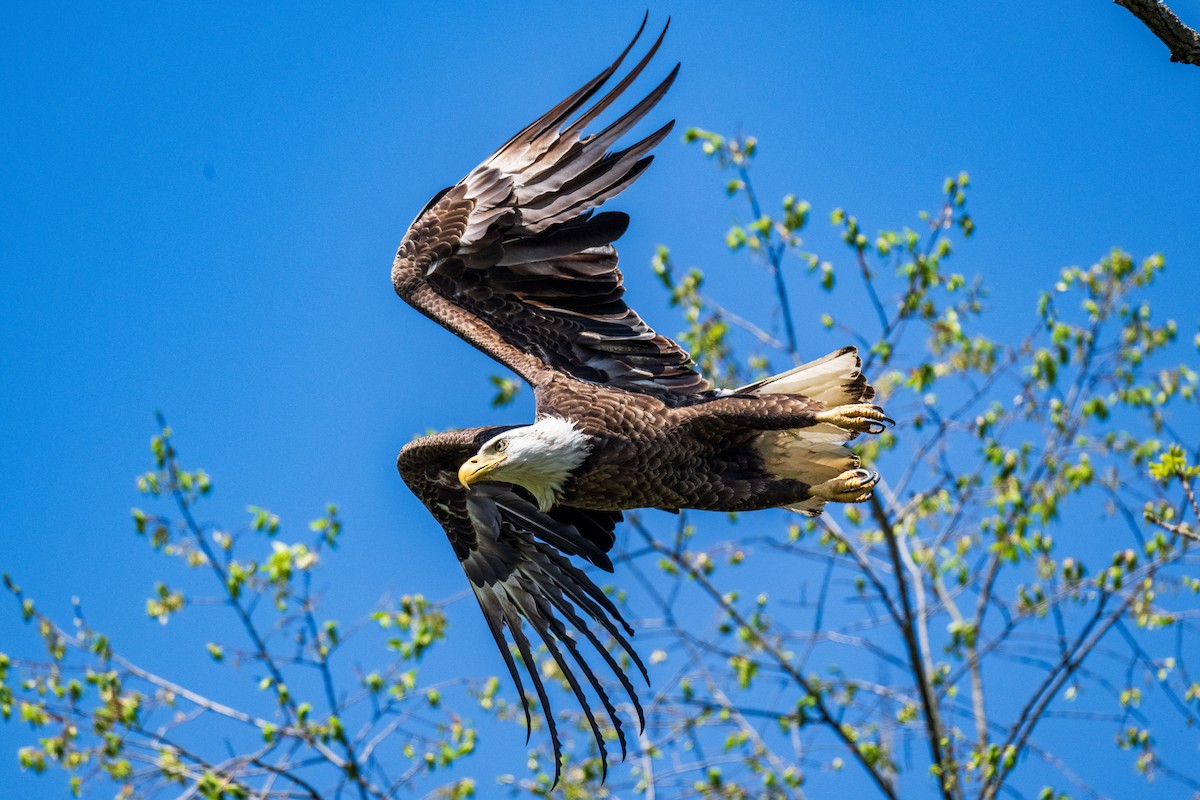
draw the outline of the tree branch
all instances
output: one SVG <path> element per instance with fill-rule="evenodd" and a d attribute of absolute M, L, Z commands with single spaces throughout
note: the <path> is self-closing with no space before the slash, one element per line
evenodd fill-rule
<path fill-rule="evenodd" d="M 876 495 L 872 495 L 869 502 L 873 517 L 880 526 L 886 539 L 897 585 L 897 592 L 903 612 L 901 629 L 927 725 L 927 730 L 932 760 L 938 771 L 937 779 L 943 800 L 951 800 L 957 793 L 957 771 L 942 749 L 945 739 L 935 700 L 933 696 L 925 661 L 922 656 L 917 627 L 921 622 L 915 614 L 908 596 L 904 574 L 906 568 L 900 552 L 897 535 L 885 510 Z"/>
<path fill-rule="evenodd" d="M 790 654 L 782 652 L 733 606 L 731 602 L 688 560 L 660 543 L 641 522 L 639 518 L 631 515 L 627 520 L 628 524 L 641 535 L 648 547 L 670 560 L 690 577 L 745 634 L 749 640 L 755 643 L 777 663 L 782 671 L 804 692 L 810 701 L 819 721 L 829 729 L 849 750 L 874 782 L 882 794 L 890 800 L 895 800 L 898 796 L 895 788 L 878 766 L 865 756 L 858 741 L 850 736 L 840 720 L 827 706 L 823 694 L 793 666 Z"/>
<path fill-rule="evenodd" d="M 1159 0 L 1113 0 L 1116 4 L 1125 8 L 1138 18 L 1159 39 L 1166 44 L 1171 52 L 1170 61 L 1200 66 L 1200 33 L 1184 24 L 1172 10 Z"/>

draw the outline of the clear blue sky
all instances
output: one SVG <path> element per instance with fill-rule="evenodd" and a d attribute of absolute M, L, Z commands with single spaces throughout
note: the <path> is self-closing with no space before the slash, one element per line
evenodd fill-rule
<path fill-rule="evenodd" d="M 348 531 L 330 572 L 330 603 L 349 620 L 390 591 L 448 597 L 466 586 L 442 535 L 394 473 L 396 451 L 423 430 L 531 419 L 528 397 L 500 412 L 490 410 L 492 363 L 406 307 L 391 291 L 389 265 L 406 225 L 434 191 L 455 181 L 515 131 L 607 63 L 635 28 L 646 6 L 636 3 L 287 5 L 253 10 L 244 6 L 12 7 L 0 32 L 0 266 L 4 282 L 0 318 L 0 533 L 0 569 L 13 573 L 46 610 L 67 617 L 72 593 L 131 656 L 186 683 L 200 658 L 195 638 L 144 619 L 144 603 L 162 566 L 131 533 L 128 514 L 158 408 L 173 422 L 186 462 L 209 469 L 217 488 L 207 514 L 235 525 L 251 502 L 271 507 L 298 533 L 328 499 L 340 503 Z M 654 118 L 760 138 L 759 189 L 768 198 L 792 191 L 814 204 L 811 248 L 837 255 L 826 214 L 837 205 L 855 212 L 869 230 L 912 223 L 916 209 L 935 205 L 943 177 L 969 169 L 978 234 L 955 268 L 987 275 L 997 310 L 1027 315 L 1036 294 L 1066 264 L 1090 263 L 1116 244 L 1140 256 L 1161 250 L 1181 318 L 1193 320 L 1200 237 L 1200 69 L 1168 63 L 1166 49 L 1124 10 L 1093 0 L 1037 4 L 867 3 L 655 4 L 650 26 L 673 17 L 656 76 L 680 59 L 684 70 Z M 723 252 L 733 211 L 712 168 L 673 135 L 646 176 L 614 205 L 634 216 L 620 249 L 632 303 L 662 332 L 679 330 L 647 266 L 655 244 L 669 243 L 680 262 L 708 268 L 712 292 L 749 317 L 770 302 L 766 276 Z M 0 725 L 0 782 L 20 797 L 59 797 L 63 779 L 19 776 L 12 753 L 27 732 Z M 827 298 L 800 295 L 796 310 L 801 335 L 814 357 L 836 345 L 816 324 Z M 465 655 L 486 634 L 473 605 L 459 603 L 451 610 L 454 643 Z M 7 606 L 0 616 L 0 649 L 32 649 L 30 635 Z M 481 675 L 501 670 L 488 642 L 475 667 Z M 1200 23 L 1200 2 L 1177 1 L 1177 12 Z"/>

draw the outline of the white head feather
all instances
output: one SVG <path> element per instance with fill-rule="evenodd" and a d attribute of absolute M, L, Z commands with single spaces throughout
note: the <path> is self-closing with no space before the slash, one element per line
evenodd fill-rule
<path fill-rule="evenodd" d="M 480 448 L 479 455 L 483 456 L 497 451 L 497 446 L 502 447 L 505 459 L 490 472 L 488 479 L 510 482 L 522 486 L 534 495 L 542 511 L 547 511 L 552 507 L 565 483 L 572 473 L 586 458 L 591 450 L 588 441 L 592 437 L 578 429 L 574 423 L 558 417 L 546 417 L 531 425 L 509 430 L 491 439 Z"/>

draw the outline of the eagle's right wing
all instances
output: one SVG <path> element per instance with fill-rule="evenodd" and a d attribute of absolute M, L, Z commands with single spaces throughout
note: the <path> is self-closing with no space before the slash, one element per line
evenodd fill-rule
<path fill-rule="evenodd" d="M 530 707 L 521 677 L 502 630 L 507 628 L 543 709 L 555 756 L 555 784 L 559 778 L 561 746 L 552 709 L 522 623 L 528 623 L 551 655 L 586 713 L 606 771 L 607 753 L 602 734 L 583 689 L 561 647 L 565 647 L 601 701 L 620 741 L 622 757 L 626 754 L 626 737 L 611 700 L 580 652 L 567 626 L 589 641 L 612 670 L 631 700 L 642 728 L 645 719 L 632 683 L 589 623 L 589 619 L 615 640 L 646 677 L 646 669 L 627 639 L 634 632 L 602 591 L 563 555 L 576 555 L 609 572 L 613 566 L 606 553 L 614 541 L 613 528 L 621 513 L 589 511 L 559 506 L 544 514 L 520 489 L 506 483 L 482 482 L 465 489 L 458 481 L 457 469 L 485 442 L 506 428 L 491 427 L 441 433 L 415 440 L 402 450 L 397 463 L 401 476 L 443 527 L 468 578 L 492 634 L 521 697 L 528 730 L 531 725 Z"/>

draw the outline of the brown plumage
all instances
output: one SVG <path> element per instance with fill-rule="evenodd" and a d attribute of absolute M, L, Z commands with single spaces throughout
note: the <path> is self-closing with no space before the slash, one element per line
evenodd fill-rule
<path fill-rule="evenodd" d="M 627 637 L 634 633 L 613 604 L 567 557 L 577 556 L 609 572 L 613 531 L 623 509 L 644 508 L 743 511 L 780 506 L 816 515 L 827 501 L 854 502 L 866 499 L 879 476 L 864 472 L 844 444 L 860 432 L 879 432 L 889 421 L 876 406 L 852 347 L 734 392 L 715 392 L 677 343 L 651 330 L 623 300 L 624 289 L 613 243 L 627 228 L 626 214 L 594 211 L 643 173 L 672 122 L 622 150 L 610 149 L 662 99 L 679 67 L 616 121 L 596 133 L 584 133 L 645 68 L 664 40 L 666 27 L 647 52 L 614 87 L 584 110 L 615 73 L 642 33 L 642 28 L 613 64 L 519 133 L 456 185 L 437 194 L 413 223 L 400 246 L 391 272 L 396 292 L 410 305 L 516 372 L 534 388 L 537 421 L 530 426 L 479 428 L 427 436 L 405 446 L 398 459 L 400 474 L 447 532 L 530 717 L 520 672 L 506 643 L 505 628 L 516 647 L 548 723 L 558 771 L 561 752 L 555 722 L 524 623 L 551 654 L 586 714 L 606 766 L 606 744 L 573 663 L 599 698 L 625 755 L 627 739 L 611 699 L 578 649 L 579 636 L 588 641 L 611 669 L 644 725 L 638 694 L 601 637 L 611 639 L 646 674 Z"/>

